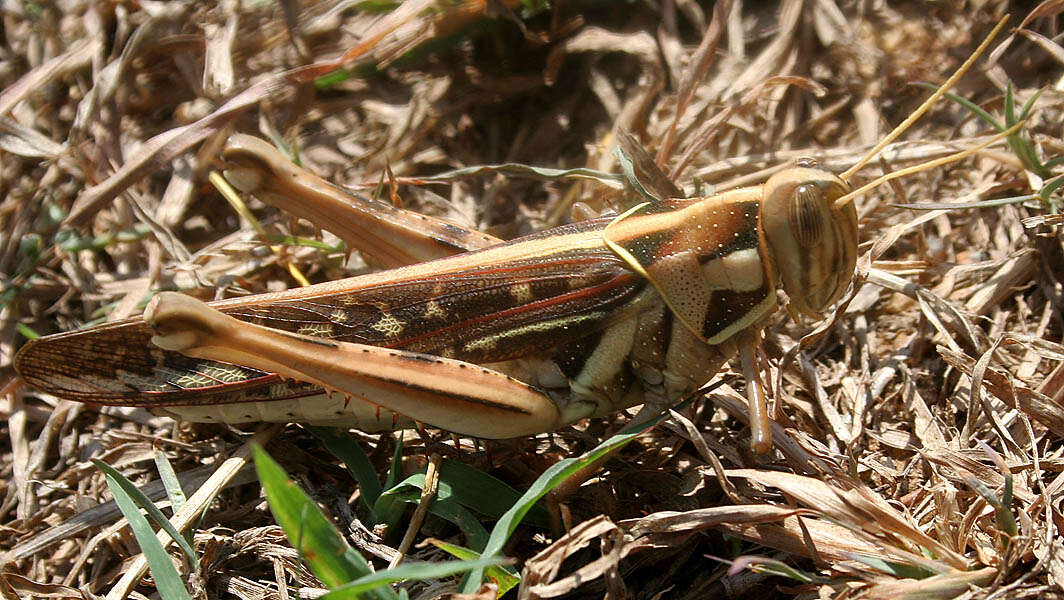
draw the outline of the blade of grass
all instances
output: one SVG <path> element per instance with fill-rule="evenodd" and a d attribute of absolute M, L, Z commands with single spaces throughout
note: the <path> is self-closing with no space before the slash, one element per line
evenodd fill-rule
<path fill-rule="evenodd" d="M 1004 131 L 1016 123 L 1026 118 L 1041 92 L 1034 94 L 1024 105 L 1017 118 L 1011 86 L 1006 89 L 1004 105 L 1005 119 L 1004 123 L 970 100 L 947 92 L 944 97 L 962 106 L 1000 132 Z M 1007 137 L 1007 142 L 1011 150 L 1025 167 L 1043 178 L 1049 177 L 1051 164 L 1042 164 L 1021 130 Z M 923 83 L 915 84 L 928 89 L 938 89 L 934 85 Z"/>
<path fill-rule="evenodd" d="M 488 540 L 488 532 L 474 515 L 457 501 L 454 496 L 454 487 L 441 479 L 438 483 L 435 499 L 430 507 L 429 512 L 454 524 L 462 530 L 471 546 L 482 549 Z M 422 498 L 422 490 L 425 484 L 425 473 L 413 475 L 391 489 L 382 494 L 382 506 L 393 506 L 399 503 L 418 504 Z"/>
<path fill-rule="evenodd" d="M 119 474 L 115 477 L 116 471 L 103 463 L 94 460 L 98 467 L 104 466 L 105 480 L 119 508 L 127 519 L 141 549 L 146 558 L 157 589 L 163 600 L 191 600 L 191 596 L 185 587 L 176 568 L 145 517 L 141 514 L 134 499 L 126 491 L 126 487 L 122 482 L 129 484 L 128 480 Z M 184 541 L 180 535 L 171 535 L 176 540 Z"/>
<path fill-rule="evenodd" d="M 857 553 L 845 553 L 852 559 L 880 572 L 900 578 L 913 579 L 924 579 L 936 575 L 934 571 L 926 569 L 914 564 L 905 564 L 884 560 L 880 558 Z"/>
<path fill-rule="evenodd" d="M 400 521 L 404 508 L 403 503 L 395 502 L 382 502 L 378 497 L 378 501 L 374 503 L 374 509 L 380 520 L 390 531 Z M 392 460 L 384 485 L 384 489 L 391 489 L 398 484 L 401 473 L 402 457 L 404 445 L 401 433 L 397 438 L 396 445 Z"/>
<path fill-rule="evenodd" d="M 21 335 L 28 340 L 38 339 L 41 335 L 39 334 L 26 324 L 18 322 L 20 323 L 16 323 L 16 328 L 20 335 Z"/>
<path fill-rule="evenodd" d="M 375 525 L 378 521 L 377 514 L 374 510 L 374 505 L 383 491 L 374 466 L 359 444 L 348 434 L 336 428 L 310 426 L 306 428 L 324 445 L 327 450 L 344 463 L 360 488 L 360 498 L 369 512 L 368 521 Z"/>
<path fill-rule="evenodd" d="M 309 247 L 321 250 L 329 254 L 342 253 L 346 251 L 346 244 L 341 241 L 334 245 L 319 240 L 298 236 L 268 234 L 266 236 L 266 241 L 271 244 L 277 245 Z"/>
<path fill-rule="evenodd" d="M 1040 89 L 1035 92 L 1024 104 L 1018 116 L 1018 120 L 1026 120 L 1033 108 L 1035 102 L 1041 95 L 1044 89 Z"/>
<path fill-rule="evenodd" d="M 466 508 L 495 519 L 504 515 L 521 496 L 518 491 L 495 477 L 456 461 L 444 460 L 440 465 L 437 495 L 430 512 L 456 525 L 465 533 L 470 545 L 478 549 L 483 548 L 487 538 L 487 532 L 480 523 Z M 373 509 L 379 514 L 386 512 L 400 512 L 399 503 L 415 504 L 420 501 L 421 493 L 425 483 L 425 474 L 423 469 L 382 493 Z M 546 511 L 541 505 L 534 505 L 524 519 L 531 525 L 544 528 L 550 525 Z"/>
<path fill-rule="evenodd" d="M 1049 176 L 1049 172 L 1038 158 L 1034 149 L 1022 129 L 1008 136 L 1007 140 L 1010 148 L 1027 168 L 1043 179 Z M 1024 120 L 1033 105 L 1033 101 L 1037 99 L 1037 93 L 1024 105 L 1019 116 L 1015 115 L 1015 101 L 1011 83 L 1006 87 L 1005 102 L 1005 123 L 1007 127 Z"/>
<path fill-rule="evenodd" d="M 219 492 L 247 465 L 253 444 L 267 443 L 283 426 L 277 424 L 267 424 L 260 427 L 253 437 L 243 444 L 227 458 L 221 461 L 210 477 L 199 486 L 182 508 L 174 514 L 171 522 L 178 531 L 182 531 L 189 527 L 193 521 L 199 518 Z M 147 568 L 146 560 L 142 555 L 124 564 L 123 574 L 107 593 L 106 600 L 125 600 L 143 576 Z M 161 532 L 157 537 L 161 543 L 166 543 L 169 536 Z"/>
<path fill-rule="evenodd" d="M 154 461 L 162 483 L 174 513 L 178 513 L 185 504 L 187 499 L 179 479 L 166 455 L 163 451 L 157 449 L 154 453 Z M 183 533 L 182 537 L 186 540 L 190 546 L 193 542 L 193 537 L 194 529 L 190 529 Z"/>
<path fill-rule="evenodd" d="M 1018 535 L 1019 531 L 1016 519 L 1011 510 L 1011 506 L 1014 499 L 1013 490 L 1013 475 L 1001 456 L 982 440 L 976 440 L 977 444 L 998 468 L 1004 479 L 1004 485 L 1000 499 L 998 498 L 978 480 L 972 476 L 968 484 L 977 483 L 978 487 L 973 486 L 995 509 L 996 521 L 1003 535 L 1005 544 Z"/>
<path fill-rule="evenodd" d="M 520 576 L 514 567 L 507 565 L 500 566 L 492 566 L 485 569 L 485 575 L 498 584 L 497 597 L 502 597 L 511 589 L 520 584 Z M 435 539 L 428 539 L 427 541 L 442 550 L 461 560 L 472 560 L 480 557 L 479 553 L 474 550 Z"/>
<path fill-rule="evenodd" d="M 97 235 L 90 238 L 80 236 L 76 231 L 69 229 L 63 229 L 56 233 L 55 240 L 57 245 L 65 251 L 73 253 L 84 250 L 102 250 L 116 243 L 135 241 L 143 238 L 151 233 L 151 229 L 146 225 L 138 224 L 131 229 Z"/>
<path fill-rule="evenodd" d="M 1000 132 L 1005 130 L 1008 127 L 1004 125 L 988 112 L 973 102 L 967 99 L 950 92 L 947 92 L 944 97 L 962 106 L 996 129 Z M 921 82 L 917 82 L 916 86 L 931 90 L 936 90 L 937 86 L 929 83 Z"/>
<path fill-rule="evenodd" d="M 335 589 L 322 596 L 322 600 L 357 600 L 361 595 L 375 590 L 387 584 L 408 580 L 425 580 L 438 579 L 478 569 L 483 569 L 502 564 L 506 561 L 502 559 L 477 559 L 466 561 L 451 561 L 435 563 L 407 563 L 397 567 L 365 576 Z"/>
<path fill-rule="evenodd" d="M 635 171 L 635 166 L 632 160 L 624 150 L 619 146 L 614 148 L 614 154 L 617 158 L 622 169 L 625 184 L 629 186 L 640 196 L 647 201 L 660 203 L 661 199 L 654 196 L 649 192 L 638 178 Z"/>
<path fill-rule="evenodd" d="M 729 570 L 729 575 L 735 575 L 745 569 L 760 573 L 775 575 L 788 578 L 803 584 L 816 583 L 830 583 L 830 580 L 805 571 L 778 560 L 760 556 L 741 556 L 734 560 Z"/>
<path fill-rule="evenodd" d="M 1064 184 L 1064 175 L 1060 175 L 1045 182 L 1038 194 L 1039 197 L 1054 208 L 1054 213 L 1057 203 L 1051 199 L 1051 195 Z"/>
<path fill-rule="evenodd" d="M 1064 156 L 1058 156 L 1048 160 L 1045 164 L 1047 168 L 1052 168 L 1064 164 Z"/>
<path fill-rule="evenodd" d="M 154 461 L 173 511 L 178 511 L 185 503 L 187 498 L 172 465 L 165 454 L 159 450 L 154 453 Z"/>
<path fill-rule="evenodd" d="M 362 555 L 348 545 L 337 530 L 305 492 L 289 479 L 283 469 L 260 447 L 256 446 L 253 451 L 254 462 L 272 513 L 285 532 L 289 540 L 321 581 L 330 588 L 335 588 L 373 573 L 371 567 Z M 393 600 L 399 596 L 389 588 L 379 588 L 366 592 L 367 596 L 376 600 Z"/>
<path fill-rule="evenodd" d="M 584 455 L 577 458 L 563 459 L 546 470 L 508 511 L 496 523 L 483 555 L 489 557 L 499 554 L 507 541 L 532 506 L 548 493 L 575 473 L 607 454 L 616 450 L 630 442 L 639 435 L 653 427 L 666 417 L 666 412 L 646 422 L 629 426 Z M 483 579 L 483 569 L 478 569 L 471 572 L 460 588 L 460 593 L 474 593 Z"/>
<path fill-rule="evenodd" d="M 196 564 L 199 560 L 194 550 L 186 538 L 182 536 L 161 511 L 142 491 L 119 472 L 109 465 L 97 459 L 92 459 L 93 464 L 97 466 L 108 478 L 108 485 L 113 481 L 123 492 L 123 496 L 129 499 L 134 505 L 144 509 L 154 522 L 165 531 L 178 545 L 192 564 Z M 116 494 L 116 502 L 122 510 L 126 513 Z M 144 545 L 137 537 L 143 549 Z M 151 564 L 151 557 L 149 556 L 149 564 Z M 156 545 L 161 547 L 156 540 Z M 150 534 L 154 537 L 154 531 Z"/>
<path fill-rule="evenodd" d="M 489 517 L 500 518 L 521 497 L 521 493 L 517 490 L 494 476 L 457 461 L 444 459 L 440 466 L 440 481 L 449 484 L 457 501 L 463 505 Z M 526 516 L 524 520 L 538 527 L 549 527 L 549 519 L 546 509 L 540 505 L 534 505 Z"/>

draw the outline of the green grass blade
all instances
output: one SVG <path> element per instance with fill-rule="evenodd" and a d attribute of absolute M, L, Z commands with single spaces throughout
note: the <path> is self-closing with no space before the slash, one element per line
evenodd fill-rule
<path fill-rule="evenodd" d="M 254 462 L 271 510 L 277 522 L 281 525 L 290 541 L 320 580 L 328 587 L 335 588 L 371 574 L 372 570 L 363 556 L 347 544 L 337 530 L 305 492 L 289 479 L 283 469 L 260 447 L 254 447 Z M 378 588 L 367 593 L 368 597 L 378 600 L 393 600 L 399 596 L 389 588 Z"/>
<path fill-rule="evenodd" d="M 1012 151 L 1026 168 L 1043 178 L 1047 177 L 1049 173 L 1048 169 L 1038 160 L 1036 151 L 1031 145 L 1027 137 L 1024 134 L 1026 128 L 1022 128 L 1014 133 L 1006 137 L 1007 143 Z"/>
<path fill-rule="evenodd" d="M 509 565 L 487 567 L 484 574 L 498 585 L 497 597 L 502 597 L 511 589 L 520 584 L 520 577 L 515 568 Z M 480 554 L 474 550 L 446 542 L 441 540 L 429 539 L 428 542 L 458 559 L 465 560 L 471 560 L 479 558 Z"/>
<path fill-rule="evenodd" d="M 1026 102 L 1018 117 L 1015 112 L 1015 100 L 1010 86 L 1006 91 L 1004 105 L 1004 113 L 1005 119 L 1003 123 L 973 102 L 967 99 L 948 92 L 944 97 L 961 105 L 1000 132 L 1004 131 L 1016 123 L 1026 118 L 1039 94 L 1036 94 Z M 1049 174 L 1048 167 L 1039 161 L 1036 153 L 1021 129 L 1007 137 L 1007 143 L 1012 151 L 1026 168 L 1044 178 Z M 929 89 L 938 89 L 930 84 L 920 83 L 915 85 Z"/>
<path fill-rule="evenodd" d="M 384 198 L 387 182 L 387 170 L 382 170 L 376 187 L 374 189 L 371 199 L 378 202 L 384 202 Z"/>
<path fill-rule="evenodd" d="M 108 485 L 113 480 L 123 493 L 124 497 L 129 499 L 133 505 L 144 509 L 154 522 L 165 531 L 178 545 L 192 564 L 196 564 L 199 560 L 194 550 L 186 538 L 179 533 L 156 505 L 135 485 L 111 466 L 97 459 L 91 460 L 108 478 Z M 118 495 L 115 494 L 116 502 L 125 514 L 126 511 L 118 501 Z M 154 533 L 151 538 L 155 538 Z"/>
<path fill-rule="evenodd" d="M 1004 113 L 1006 125 L 1010 126 L 1018 121 L 1015 112 L 1015 100 L 1010 81 L 1007 85 L 1004 98 Z"/>
<path fill-rule="evenodd" d="M 157 450 L 154 454 L 154 461 L 172 508 L 175 513 L 180 510 L 186 501 L 186 496 L 181 486 L 180 481 L 166 455 L 161 450 Z"/>
<path fill-rule="evenodd" d="M 1026 136 L 1023 127 L 1007 137 L 1007 142 L 1010 148 L 1025 167 L 1043 178 L 1049 177 L 1049 173 L 1045 166 L 1038 160 L 1037 154 Z M 1007 128 L 1025 119 L 1033 106 L 1033 101 L 1037 99 L 1037 94 L 1025 104 L 1019 116 L 1015 112 L 1015 97 L 1010 83 L 1006 89 L 1004 102 L 1005 124 Z"/>
<path fill-rule="evenodd" d="M 110 473 L 118 473 L 108 466 L 104 470 L 106 482 L 119 508 L 127 519 L 141 549 L 145 556 L 157 589 L 163 600 L 191 600 L 191 597 L 169 555 L 159 541 L 147 520 L 140 512 L 134 499 L 127 493 L 123 480 L 126 484 L 133 485 L 119 474 L 117 478 Z M 98 467 L 105 463 L 94 460 Z M 184 540 L 178 534 L 175 539 Z"/>
<path fill-rule="evenodd" d="M 622 447 L 664 419 L 668 413 L 664 413 L 644 423 L 629 427 L 604 442 L 580 458 L 563 459 L 546 470 L 496 524 L 484 552 L 484 556 L 491 557 L 499 554 L 507 541 L 528 511 L 544 496 L 575 473 L 606 454 Z M 483 570 L 473 570 L 460 589 L 460 593 L 473 593 L 479 586 L 483 578 Z"/>
<path fill-rule="evenodd" d="M 266 236 L 266 241 L 272 244 L 279 244 L 288 246 L 309 247 L 318 249 L 328 254 L 341 253 L 346 251 L 346 244 L 342 241 L 336 244 L 330 244 L 316 239 L 298 236 L 286 235 L 270 234 Z"/>
<path fill-rule="evenodd" d="M 390 530 L 397 524 L 402 516 L 404 507 L 402 502 L 395 502 L 392 498 L 379 498 L 374 504 L 374 509 L 381 522 Z M 397 438 L 396 445 L 391 464 L 383 486 L 385 490 L 394 488 L 400 480 L 404 445 L 401 433 Z"/>
<path fill-rule="evenodd" d="M 640 196 L 645 200 L 656 203 L 663 200 L 652 195 L 639 180 L 635 171 L 635 166 L 633 161 L 621 147 L 618 146 L 614 148 L 614 154 L 617 158 L 622 169 L 625 184 L 629 186 Z"/>
<path fill-rule="evenodd" d="M 29 326 L 22 323 L 16 323 L 16 328 L 19 333 L 28 340 L 32 340 L 36 339 L 41 336 Z"/>
<path fill-rule="evenodd" d="M 348 433 L 335 428 L 310 426 L 306 428 L 337 458 L 343 462 L 359 486 L 360 492 L 360 498 L 370 512 L 368 520 L 374 524 L 378 521 L 373 507 L 382 492 L 382 488 L 375 468 L 368 456 L 361 447 Z"/>
<path fill-rule="evenodd" d="M 946 93 L 944 97 L 962 106 L 994 128 L 999 132 L 1005 131 L 1008 127 L 999 121 L 995 117 L 973 102 L 967 99 L 952 93 Z M 915 84 L 920 87 L 934 91 L 937 90 L 937 86 L 927 83 L 920 82 Z"/>
<path fill-rule="evenodd" d="M 490 475 L 456 461 L 442 460 L 439 469 L 439 480 L 435 503 L 430 509 L 431 513 L 451 522 L 463 530 L 471 547 L 483 549 L 488 534 L 481 524 L 465 508 L 495 519 L 502 517 L 522 495 L 509 485 Z M 403 503 L 418 504 L 425 484 L 425 471 L 423 469 L 383 493 L 373 508 L 378 514 L 400 512 L 399 506 Z M 524 520 L 536 527 L 547 527 L 549 523 L 547 512 L 541 505 L 533 505 Z"/>
<path fill-rule="evenodd" d="M 857 553 L 846 552 L 844 554 L 852 559 L 880 572 L 891 575 L 895 577 L 921 580 L 931 576 L 935 575 L 935 572 L 914 564 L 899 563 L 885 560 L 880 558 Z"/>
<path fill-rule="evenodd" d="M 366 576 L 335 589 L 323 596 L 321 600 L 345 600 L 362 598 L 361 594 L 365 594 L 388 584 L 408 580 L 425 580 L 438 579 L 478 569 L 483 569 L 504 563 L 503 559 L 479 559 L 467 561 L 453 561 L 434 563 L 410 563 Z"/>
<path fill-rule="evenodd" d="M 977 479 L 973 476 L 964 478 L 974 487 L 973 482 L 978 484 L 976 491 L 982 495 L 995 509 L 996 522 L 1003 535 L 1006 544 L 1018 535 L 1019 529 L 1011 508 L 1014 499 L 1013 490 L 1014 483 L 1012 474 L 1002 457 L 985 442 L 977 439 L 977 444 L 998 468 L 1004 479 L 1004 487 L 1000 498 L 998 498 Z"/>
<path fill-rule="evenodd" d="M 1001 507 L 995 514 L 996 522 L 1001 530 L 1010 538 L 1018 535 L 1019 529 L 1016 519 L 1010 507 L 1013 499 L 1013 491 L 1014 481 L 1011 472 L 1006 471 L 1005 476 L 1005 483 L 1000 503 Z"/>
<path fill-rule="evenodd" d="M 1041 95 L 1044 89 L 1039 89 L 1023 105 L 1018 116 L 1019 120 L 1026 120 L 1033 108 L 1034 104 Z"/>
<path fill-rule="evenodd" d="M 494 476 L 459 462 L 445 459 L 441 462 L 439 470 L 440 480 L 449 484 L 457 501 L 467 507 L 492 518 L 500 518 L 522 496 L 519 491 Z M 538 504 L 531 508 L 525 518 L 525 522 L 544 528 L 549 527 L 549 518 L 545 508 Z"/>
<path fill-rule="evenodd" d="M 1054 192 L 1062 185 L 1064 185 L 1064 174 L 1047 180 L 1039 191 L 1038 195 L 1045 203 L 1049 205 L 1053 213 L 1056 213 L 1058 205 L 1051 197 Z"/>
<path fill-rule="evenodd" d="M 401 467 L 404 445 L 401 433 L 396 440 L 396 446 L 392 456 L 392 460 L 384 485 L 384 489 L 389 489 L 397 484 L 401 475 Z"/>
<path fill-rule="evenodd" d="M 440 478 L 435 498 L 430 507 L 429 512 L 454 524 L 462 530 L 471 546 L 478 548 L 484 548 L 489 536 L 487 531 L 476 517 L 456 500 L 453 486 Z M 422 491 L 425 484 L 425 473 L 419 473 L 411 476 L 399 484 L 385 492 L 380 499 L 382 510 L 387 510 L 394 506 L 399 506 L 403 503 L 416 505 L 421 502 Z"/>
<path fill-rule="evenodd" d="M 742 556 L 733 561 L 729 573 L 734 574 L 742 570 L 747 569 L 754 572 L 774 575 L 788 578 L 803 584 L 818 583 L 831 583 L 831 580 L 797 568 L 782 561 L 775 559 L 759 556 Z"/>
<path fill-rule="evenodd" d="M 470 546 L 481 549 L 485 547 L 489 538 L 489 532 L 473 514 L 459 503 L 452 500 L 441 501 L 437 498 L 429 512 L 454 524 L 462 530 Z"/>

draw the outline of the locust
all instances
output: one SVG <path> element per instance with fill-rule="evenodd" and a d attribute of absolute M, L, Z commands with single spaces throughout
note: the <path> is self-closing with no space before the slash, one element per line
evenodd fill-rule
<path fill-rule="evenodd" d="M 859 238 L 854 197 L 886 178 L 854 191 L 849 180 L 959 78 L 993 38 L 993 34 L 916 113 L 843 174 L 835 175 L 804 160 L 757 185 L 698 198 L 658 199 L 624 212 L 569 224 L 508 242 L 379 202 L 360 200 L 289 163 L 265 141 L 242 135 L 233 136 L 222 153 L 227 178 L 245 192 L 280 201 L 361 249 L 383 271 L 287 291 L 205 303 L 174 291 L 156 294 L 141 317 L 31 340 L 17 354 L 13 365 L 24 381 L 44 393 L 91 404 L 137 406 L 184 421 L 238 423 L 262 421 L 348 426 L 371 432 L 423 424 L 478 438 L 509 438 L 550 431 L 570 423 L 640 405 L 656 412 L 693 394 L 738 355 L 749 399 L 752 446 L 759 452 L 770 451 L 769 417 L 754 354 L 763 329 L 783 303 L 790 315 L 817 318 L 844 294 L 854 274 Z M 955 161 L 978 148 L 949 157 Z"/>

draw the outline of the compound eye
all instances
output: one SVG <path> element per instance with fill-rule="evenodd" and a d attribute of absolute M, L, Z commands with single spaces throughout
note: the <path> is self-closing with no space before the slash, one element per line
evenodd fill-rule
<path fill-rule="evenodd" d="M 790 212 L 790 219 L 794 237 L 801 247 L 808 248 L 815 246 L 821 241 L 825 224 L 821 191 L 816 184 L 800 184 L 795 189 Z"/>

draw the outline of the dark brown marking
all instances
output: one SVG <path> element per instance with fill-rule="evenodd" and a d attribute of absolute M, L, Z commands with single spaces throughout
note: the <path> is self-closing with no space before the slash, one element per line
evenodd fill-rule
<path fill-rule="evenodd" d="M 582 371 L 587 360 L 598 346 L 603 333 L 599 331 L 564 345 L 552 357 L 564 375 L 570 379 L 574 378 Z"/>
<path fill-rule="evenodd" d="M 703 324 L 703 336 L 708 339 L 713 337 L 743 318 L 768 297 L 771 291 L 767 284 L 756 290 L 745 292 L 740 292 L 725 290 L 714 292 L 706 311 L 706 315 Z"/>

